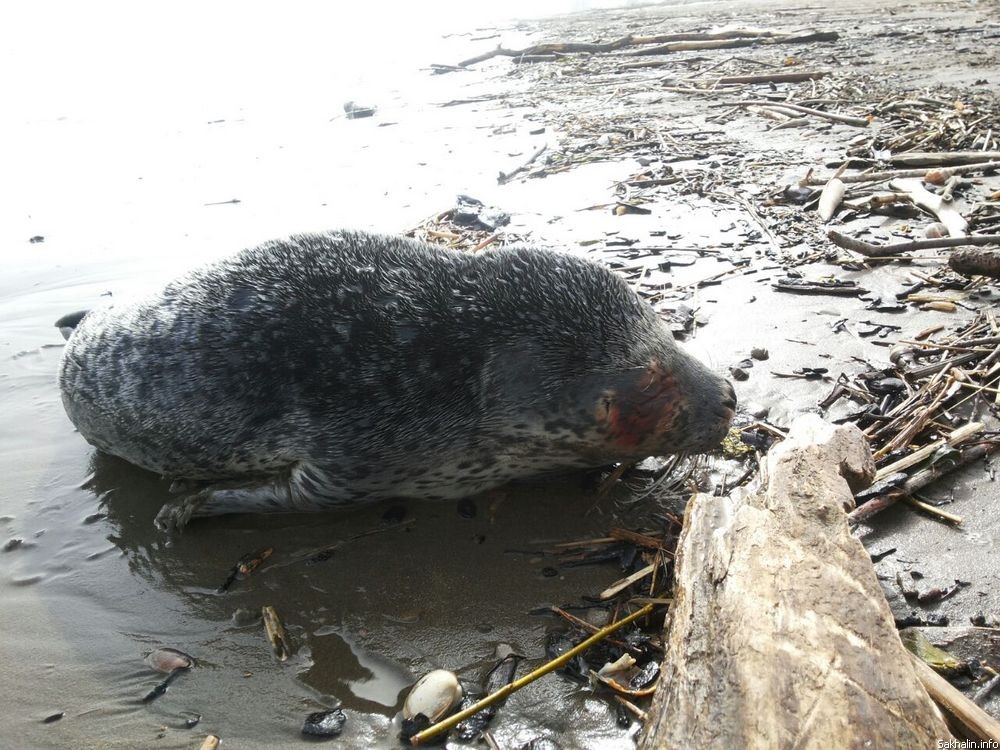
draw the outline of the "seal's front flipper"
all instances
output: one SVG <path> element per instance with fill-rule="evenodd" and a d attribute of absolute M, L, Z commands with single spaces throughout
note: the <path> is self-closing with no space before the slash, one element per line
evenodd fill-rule
<path fill-rule="evenodd" d="M 253 483 L 230 483 L 213 485 L 192 494 L 175 503 L 166 504 L 157 515 L 155 522 L 160 530 L 180 532 L 192 518 L 238 513 L 296 512 L 321 510 L 359 501 L 359 493 L 351 493 L 332 477 L 332 473 L 312 464 L 300 462 L 283 474 L 261 479 Z"/>
<path fill-rule="evenodd" d="M 188 496 L 174 503 L 165 504 L 155 518 L 156 527 L 169 532 L 180 532 L 192 518 L 214 516 L 235 513 L 259 513 L 288 511 L 292 509 L 289 499 L 289 482 L 286 478 L 238 486 L 211 486 Z"/>

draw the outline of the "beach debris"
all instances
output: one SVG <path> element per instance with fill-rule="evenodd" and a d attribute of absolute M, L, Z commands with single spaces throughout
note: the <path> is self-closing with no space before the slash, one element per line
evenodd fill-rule
<path fill-rule="evenodd" d="M 840 296 L 858 296 L 867 294 L 868 290 L 861 287 L 853 280 L 824 279 L 810 280 L 790 276 L 776 280 L 772 286 L 776 291 L 800 294 L 826 294 Z"/>
<path fill-rule="evenodd" d="M 348 101 L 343 104 L 343 109 L 347 119 L 358 119 L 372 117 L 376 111 L 376 107 L 356 104 L 354 101 Z"/>
<path fill-rule="evenodd" d="M 284 663 L 294 652 L 289 636 L 274 607 L 266 604 L 261 611 L 266 635 L 272 647 L 273 652 L 278 659 Z"/>
<path fill-rule="evenodd" d="M 310 713 L 306 718 L 301 730 L 302 735 L 330 738 L 340 735 L 348 718 L 342 709 L 338 708 L 330 710 Z"/>
<path fill-rule="evenodd" d="M 204 738 L 200 746 L 199 750 L 218 750 L 221 740 L 217 735 L 210 734 Z"/>
<path fill-rule="evenodd" d="M 949 675 L 965 671 L 969 668 L 966 663 L 956 658 L 943 649 L 932 644 L 920 628 L 916 627 L 904 628 L 899 632 L 900 638 L 907 649 L 939 673 Z"/>
<path fill-rule="evenodd" d="M 231 570 L 227 577 L 219 587 L 217 592 L 222 593 L 227 592 L 234 582 L 241 581 L 248 577 L 252 573 L 267 559 L 273 554 L 273 547 L 267 547 L 247 554 L 240 558 Z"/>
<path fill-rule="evenodd" d="M 480 200 L 467 195 L 458 195 L 454 207 L 427 218 L 417 226 L 407 232 L 406 235 L 432 244 L 443 245 L 453 249 L 477 252 L 491 246 L 503 246 L 521 241 L 520 237 L 503 229 L 510 221 L 510 215 L 497 208 L 487 206 Z"/>
<path fill-rule="evenodd" d="M 821 193 L 817 210 L 820 220 L 826 223 L 834 216 L 843 199 L 846 189 L 845 184 L 840 180 L 840 176 L 846 167 L 842 166 L 838 171 L 827 183 L 824 187 Z"/>
<path fill-rule="evenodd" d="M 453 65 L 435 65 L 432 71 L 436 73 L 445 73 L 466 68 L 499 56 L 512 58 L 514 62 L 553 62 L 567 55 L 612 53 L 631 48 L 637 48 L 622 54 L 633 56 L 650 55 L 660 55 L 683 51 L 727 49 L 764 45 L 801 44 L 812 42 L 830 42 L 839 39 L 838 32 L 826 32 L 783 33 L 765 30 L 740 29 L 717 32 L 694 32 L 652 35 L 629 35 L 607 42 L 550 42 L 533 45 L 520 49 L 509 49 L 499 45 L 493 49 Z"/>
<path fill-rule="evenodd" d="M 507 652 L 489 671 L 483 680 L 482 689 L 483 694 L 488 695 L 494 693 L 512 682 L 521 656 L 513 652 L 508 647 Z M 502 702 L 498 701 L 489 705 L 456 725 L 455 732 L 459 739 L 468 742 L 473 741 L 483 733 L 496 714 Z M 463 700 L 462 707 L 467 709 L 466 700 L 471 705 L 475 702 L 468 693 Z"/>
<path fill-rule="evenodd" d="M 563 666 L 574 658 L 613 633 L 636 620 L 651 614 L 657 606 L 653 604 L 647 604 L 631 614 L 605 627 L 579 644 L 528 674 L 515 680 L 470 706 L 408 737 L 409 744 L 419 745 L 429 741 L 486 707 L 506 697 L 522 687 Z"/>
<path fill-rule="evenodd" d="M 948 263 L 952 270 L 968 276 L 986 276 L 996 279 L 1000 279 L 1000 251 L 963 249 L 958 249 L 949 256 Z"/>
<path fill-rule="evenodd" d="M 195 665 L 195 661 L 191 656 L 173 648 L 162 648 L 152 651 L 145 659 L 146 665 L 158 672 L 167 674 L 166 678 L 158 684 L 142 698 L 141 703 L 149 703 L 166 693 L 173 682 L 184 672 L 190 669 Z"/>
<path fill-rule="evenodd" d="M 40 721 L 45 724 L 50 724 L 58 721 L 62 719 L 65 715 L 65 711 L 61 711 L 54 713 L 47 716 Z"/>

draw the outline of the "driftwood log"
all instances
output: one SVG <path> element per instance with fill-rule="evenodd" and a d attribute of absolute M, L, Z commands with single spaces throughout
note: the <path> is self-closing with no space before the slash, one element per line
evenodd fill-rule
<path fill-rule="evenodd" d="M 845 510 L 853 506 L 853 492 L 869 484 L 876 471 L 867 444 L 855 426 L 834 427 L 811 415 L 795 422 L 787 440 L 769 452 L 763 489 L 739 501 L 697 494 L 689 504 L 676 559 L 674 602 L 669 619 L 662 676 L 640 747 L 671 748 L 930 748 L 953 737 L 919 680 L 904 648 L 866 551 L 849 531 Z"/>
<path fill-rule="evenodd" d="M 1000 279 L 1000 252 L 985 250 L 964 249 L 956 251 L 949 256 L 949 265 L 955 271 L 967 275 L 981 275 Z"/>

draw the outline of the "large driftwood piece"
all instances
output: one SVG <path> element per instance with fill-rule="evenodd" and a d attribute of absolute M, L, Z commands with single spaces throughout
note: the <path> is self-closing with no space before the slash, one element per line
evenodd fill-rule
<path fill-rule="evenodd" d="M 951 735 L 923 687 L 900 640 L 867 553 L 849 531 L 845 510 L 853 506 L 853 492 L 868 484 L 876 471 L 863 435 L 853 425 L 835 428 L 816 417 L 805 417 L 794 423 L 788 439 L 769 452 L 764 489 L 740 501 L 697 494 L 689 504 L 676 560 L 674 602 L 670 616 L 662 676 L 641 748 L 824 748 L 932 748 Z"/>

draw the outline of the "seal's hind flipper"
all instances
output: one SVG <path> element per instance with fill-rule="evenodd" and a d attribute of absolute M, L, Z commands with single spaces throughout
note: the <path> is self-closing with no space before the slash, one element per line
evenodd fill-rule
<path fill-rule="evenodd" d="M 193 518 L 239 513 L 299 512 L 329 509 L 361 500 L 362 493 L 351 493 L 331 479 L 332 473 L 312 464 L 300 462 L 284 473 L 268 478 L 260 478 L 256 482 L 216 484 L 191 494 L 177 502 L 165 504 L 155 519 L 155 525 L 163 531 L 179 532 Z"/>
<path fill-rule="evenodd" d="M 81 310 L 63 316 L 56 321 L 55 325 L 66 340 L 68 340 L 77 326 L 89 312 L 89 310 Z"/>

